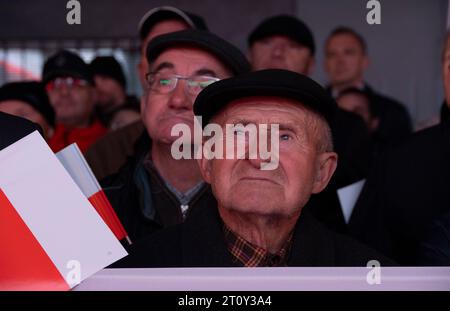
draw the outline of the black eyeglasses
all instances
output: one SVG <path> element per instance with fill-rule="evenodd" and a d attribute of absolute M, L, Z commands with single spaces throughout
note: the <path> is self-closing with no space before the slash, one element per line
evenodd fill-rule
<path fill-rule="evenodd" d="M 220 80 L 219 78 L 208 76 L 196 75 L 188 77 L 169 73 L 157 72 L 146 73 L 146 81 L 148 82 L 150 90 L 157 93 L 162 94 L 168 94 L 172 92 L 176 87 L 179 80 L 186 80 L 186 87 L 185 89 L 188 95 L 195 97 L 205 88 L 209 85 Z"/>

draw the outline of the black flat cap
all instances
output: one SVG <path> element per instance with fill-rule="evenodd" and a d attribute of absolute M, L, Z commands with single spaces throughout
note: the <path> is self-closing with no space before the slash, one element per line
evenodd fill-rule
<path fill-rule="evenodd" d="M 223 39 L 209 32 L 192 29 L 185 30 L 161 35 L 151 40 L 148 45 L 146 55 L 148 63 L 150 64 L 164 51 L 169 48 L 179 46 L 191 46 L 199 48 L 208 52 L 216 56 L 227 67 L 236 75 L 250 71 L 250 65 L 244 54 L 235 46 Z"/>
<path fill-rule="evenodd" d="M 81 57 L 76 54 L 66 50 L 62 50 L 49 58 L 45 63 L 43 68 L 42 79 L 43 83 L 45 84 L 49 81 L 57 77 L 66 76 L 74 77 L 78 78 L 83 79 L 93 84 L 92 72 L 88 66 Z"/>
<path fill-rule="evenodd" d="M 311 50 L 311 54 L 315 54 L 315 44 L 313 34 L 307 25 L 303 22 L 295 17 L 287 15 L 276 15 L 278 16 L 271 17 L 265 20 L 258 25 L 248 37 L 248 45 L 251 46 L 256 41 L 275 35 L 284 35 L 305 46 Z"/>
<path fill-rule="evenodd" d="M 144 40 L 155 24 L 156 24 L 165 20 L 174 19 L 180 20 L 184 22 L 191 28 L 201 30 L 208 30 L 205 22 L 202 17 L 192 13 L 184 11 L 175 7 L 169 6 L 160 6 L 150 10 L 144 15 L 139 23 L 138 27 L 139 33 L 141 40 Z"/>
<path fill-rule="evenodd" d="M 310 108 L 317 113 L 324 117 L 327 122 L 331 124 L 337 106 L 335 102 L 318 83 L 306 76 L 290 71 L 279 69 L 269 69 L 267 70 L 256 71 L 216 82 L 205 88 L 196 98 L 193 109 L 196 116 L 202 116 L 203 127 L 209 123 L 210 119 L 226 106 L 230 102 L 237 99 L 254 96 L 272 96 L 292 99 L 298 101 L 300 105 L 304 105 Z"/>
<path fill-rule="evenodd" d="M 89 65 L 89 66 L 93 75 L 102 75 L 111 78 L 115 80 L 124 88 L 126 88 L 126 79 L 122 67 L 115 57 L 111 56 L 97 56 Z"/>
<path fill-rule="evenodd" d="M 50 103 L 48 96 L 42 83 L 38 82 L 31 81 L 29 82 L 13 82 L 5 84 L 0 88 L 0 107 L 2 101 L 13 100 L 18 100 L 26 103 L 32 107 L 37 111 L 45 118 L 49 125 L 53 127 L 55 126 L 55 113 L 53 108 Z"/>

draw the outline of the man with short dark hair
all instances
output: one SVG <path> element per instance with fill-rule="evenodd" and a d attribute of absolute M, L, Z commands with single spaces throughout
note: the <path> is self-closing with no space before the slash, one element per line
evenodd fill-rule
<path fill-rule="evenodd" d="M 412 131 L 411 119 L 407 110 L 402 104 L 397 101 L 375 92 L 364 80 L 364 74 L 368 67 L 369 63 L 369 58 L 367 50 L 367 45 L 363 37 L 352 29 L 345 27 L 339 27 L 331 32 L 326 41 L 325 48 L 325 67 L 330 83 L 328 90 L 332 96 L 336 98 L 341 91 L 347 88 L 354 87 L 364 90 L 370 94 L 380 114 L 380 120 L 377 135 L 393 144 L 408 136 Z"/>
<path fill-rule="evenodd" d="M 83 153 L 97 140 L 106 133 L 106 129 L 99 121 L 94 118 L 93 114 L 96 98 L 96 94 L 92 74 L 88 66 L 77 54 L 67 51 L 60 51 L 49 58 L 44 65 L 42 77 L 42 81 L 45 86 L 48 96 L 56 114 L 56 126 L 55 131 L 48 143 L 55 153 L 69 145 L 76 142 Z"/>

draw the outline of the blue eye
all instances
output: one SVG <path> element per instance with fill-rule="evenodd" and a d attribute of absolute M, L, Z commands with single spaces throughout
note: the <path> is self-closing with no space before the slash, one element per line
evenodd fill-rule
<path fill-rule="evenodd" d="M 280 139 L 284 141 L 286 141 L 292 138 L 291 137 L 289 134 L 282 134 L 281 136 L 280 134 Z"/>

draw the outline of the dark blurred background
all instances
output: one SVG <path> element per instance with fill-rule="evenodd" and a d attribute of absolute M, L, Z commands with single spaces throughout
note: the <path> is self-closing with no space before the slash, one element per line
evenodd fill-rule
<path fill-rule="evenodd" d="M 447 23 L 448 0 L 381 0 L 381 25 L 368 25 L 366 21 L 367 9 L 365 0 L 265 0 L 253 1 L 235 0 L 219 1 L 205 0 L 201 1 L 103 0 L 81 0 L 81 25 L 68 25 L 66 21 L 67 9 L 67 0 L 14 1 L 0 0 L 0 85 L 9 81 L 40 78 L 42 64 L 49 55 L 62 48 L 75 49 L 89 63 L 95 56 L 112 54 L 123 64 L 128 80 L 128 92 L 139 95 L 141 91 L 136 72 L 139 43 L 137 32 L 137 24 L 146 11 L 159 5 L 172 5 L 203 16 L 212 31 L 231 41 L 245 51 L 247 35 L 261 20 L 269 16 L 281 13 L 293 14 L 304 20 L 313 30 L 317 44 L 316 65 L 313 77 L 323 84 L 327 83 L 323 68 L 323 44 L 326 37 L 333 28 L 340 25 L 350 26 L 362 34 L 367 40 L 371 62 L 366 79 L 376 89 L 405 103 L 412 116 L 416 129 L 430 124 L 437 118 L 443 97 L 440 62 L 441 51 Z"/>

